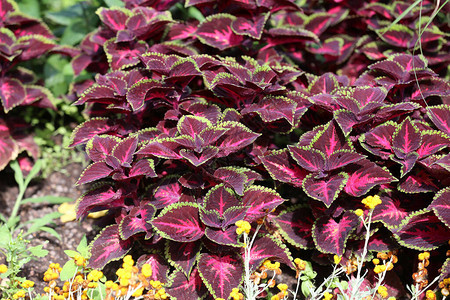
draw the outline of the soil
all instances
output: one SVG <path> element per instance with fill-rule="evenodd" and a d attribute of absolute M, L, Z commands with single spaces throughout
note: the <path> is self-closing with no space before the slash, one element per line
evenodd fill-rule
<path fill-rule="evenodd" d="M 62 267 L 69 257 L 64 253 L 64 250 L 75 250 L 80 241 L 85 234 L 89 241 L 95 234 L 93 227 L 94 220 L 88 218 L 81 222 L 75 221 L 64 223 L 57 218 L 52 226 L 61 237 L 61 240 L 48 233 L 40 231 L 26 238 L 30 241 L 30 246 L 43 245 L 43 248 L 49 251 L 47 256 L 37 261 L 32 261 L 27 264 L 19 275 L 35 282 L 35 292 L 42 293 L 46 284 L 42 278 L 50 263 L 59 263 Z M 32 182 L 26 190 L 25 197 L 37 197 L 49 195 L 69 197 L 74 201 L 81 196 L 83 187 L 76 187 L 75 183 L 84 168 L 79 164 L 70 164 L 61 172 L 56 172 L 44 179 Z M 14 180 L 14 175 L 6 170 L 0 173 L 0 214 L 9 217 L 10 215 L 18 194 L 18 187 Z M 58 205 L 42 203 L 28 203 L 22 205 L 20 209 L 20 222 L 23 223 L 29 220 L 42 217 L 47 214 L 58 211 Z M 4 263 L 4 257 L 0 254 L 0 263 Z"/>

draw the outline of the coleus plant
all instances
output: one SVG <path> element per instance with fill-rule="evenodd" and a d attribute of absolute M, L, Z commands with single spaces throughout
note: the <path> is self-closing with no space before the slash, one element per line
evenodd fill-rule
<path fill-rule="evenodd" d="M 175 298 L 229 297 L 231 290 L 241 284 L 243 273 L 243 250 L 236 233 L 236 220 L 263 224 L 252 250 L 251 269 L 256 270 L 265 259 L 276 259 L 293 268 L 290 249 L 317 249 L 316 259 L 336 254 L 347 259 L 362 252 L 360 238 L 364 229 L 354 210 L 361 207 L 361 199 L 370 194 L 379 194 L 383 202 L 374 211 L 375 228 L 368 245 L 369 251 L 385 251 L 402 246 L 413 249 L 434 250 L 450 239 L 447 203 L 449 145 L 449 83 L 429 67 L 427 57 L 408 54 L 394 54 L 373 64 L 367 59 L 352 73 L 317 72 L 316 59 L 301 59 L 299 52 L 330 56 L 325 47 L 343 46 L 338 52 L 344 57 L 338 64 L 344 64 L 356 47 L 359 31 L 350 31 L 356 36 L 326 41 L 326 33 L 343 32 L 354 22 L 346 18 L 350 11 L 368 11 L 374 4 L 356 8 L 336 5 L 327 13 L 308 15 L 291 1 L 230 2 L 229 6 L 213 1 L 187 1 L 186 6 L 194 6 L 207 17 L 203 20 L 175 20 L 155 1 L 129 4 L 126 8 L 101 9 L 97 11 L 104 25 L 84 42 L 98 53 L 106 52 L 110 70 L 105 74 L 97 74 L 94 83 L 81 94 L 76 104 L 86 104 L 92 118 L 75 128 L 71 146 L 83 145 L 92 162 L 79 178 L 78 184 L 90 184 L 90 188 L 77 202 L 77 217 L 82 218 L 92 211 L 108 209 L 107 225 L 91 244 L 90 266 L 99 268 L 139 247 L 148 251 L 137 260 L 141 263 L 152 261 L 153 277 L 165 283 L 168 294 Z M 76 70 L 96 65 L 85 56 L 72 62 Z M 301 63 L 303 70 L 290 63 L 293 59 Z M 420 195 L 420 200 L 412 199 L 411 194 Z M 304 11 L 320 10 L 313 6 Z"/>
<path fill-rule="evenodd" d="M 39 83 L 38 79 L 31 70 L 26 69 L 23 65 L 39 58 L 49 53 L 59 53 L 69 55 L 74 54 L 78 50 L 56 45 L 53 35 L 45 24 L 40 20 L 31 18 L 20 12 L 16 3 L 11 0 L 0 0 L 0 95 L 1 101 L 0 124 L 0 170 L 4 169 L 10 161 L 16 159 L 20 152 L 26 151 L 29 156 L 35 159 L 39 156 L 39 150 L 30 133 L 30 125 L 25 122 L 18 106 L 32 106 L 47 109 L 56 109 L 52 101 L 52 93 Z M 23 169 L 27 169 L 26 158 L 20 160 Z"/>

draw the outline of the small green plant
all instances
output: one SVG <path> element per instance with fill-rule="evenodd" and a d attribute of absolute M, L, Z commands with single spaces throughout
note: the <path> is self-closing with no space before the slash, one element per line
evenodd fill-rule
<path fill-rule="evenodd" d="M 56 212 L 45 215 L 40 218 L 30 220 L 25 222 L 21 222 L 19 214 L 21 205 L 27 203 L 61 203 L 73 200 L 66 197 L 59 197 L 47 196 L 35 198 L 24 198 L 25 192 L 32 179 L 38 175 L 42 165 L 42 161 L 38 160 L 25 179 L 17 161 L 11 162 L 11 167 L 14 172 L 14 176 L 19 188 L 19 192 L 10 216 L 7 219 L 5 215 L 0 215 L 0 251 L 5 257 L 6 264 L 1 267 L 2 271 L 0 277 L 5 284 L 0 287 L 4 299 L 9 298 L 19 291 L 26 279 L 18 276 L 23 266 L 32 260 L 36 260 L 47 255 L 48 251 L 42 248 L 45 245 L 29 246 L 30 241 L 26 238 L 38 231 L 45 231 L 59 239 L 59 235 L 53 228 L 49 227 L 53 220 L 61 215 L 62 213 Z"/>

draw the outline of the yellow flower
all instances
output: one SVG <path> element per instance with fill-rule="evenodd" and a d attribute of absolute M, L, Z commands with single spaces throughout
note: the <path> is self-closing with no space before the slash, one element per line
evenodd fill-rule
<path fill-rule="evenodd" d="M 378 293 L 384 298 L 388 297 L 388 295 L 387 288 L 384 286 L 379 286 L 377 290 Z"/>
<path fill-rule="evenodd" d="M 230 297 L 234 300 L 239 300 L 244 299 L 243 294 L 239 292 L 239 289 L 237 288 L 233 288 L 231 294 L 230 292 Z"/>
<path fill-rule="evenodd" d="M 142 267 L 141 271 L 143 275 L 147 278 L 152 276 L 152 268 L 150 264 L 144 264 Z"/>
<path fill-rule="evenodd" d="M 426 300 L 436 300 L 436 297 L 435 293 L 431 290 L 427 290 L 426 293 Z"/>
<path fill-rule="evenodd" d="M 20 285 L 24 288 L 28 288 L 33 287 L 35 283 L 34 282 L 29 280 L 26 280 Z"/>
<path fill-rule="evenodd" d="M 386 270 L 386 266 L 384 265 L 376 265 L 374 269 L 374 272 L 377 274 L 384 272 Z"/>
<path fill-rule="evenodd" d="M 25 297 L 26 293 L 24 290 L 20 290 L 16 292 L 13 296 L 14 299 L 23 298 Z"/>
<path fill-rule="evenodd" d="M 288 288 L 287 284 L 281 283 L 277 285 L 278 289 L 281 291 L 286 291 Z"/>
<path fill-rule="evenodd" d="M 92 271 L 88 273 L 87 278 L 90 281 L 98 281 L 103 277 L 103 273 L 100 271 L 96 270 L 92 270 Z"/>
<path fill-rule="evenodd" d="M 249 222 L 242 220 L 240 220 L 235 223 L 235 224 L 238 228 L 236 229 L 236 233 L 239 235 L 245 232 L 247 234 L 251 233 L 250 232 L 251 226 Z"/>
<path fill-rule="evenodd" d="M 418 256 L 419 260 L 423 260 L 431 258 L 430 257 L 430 253 L 426 251 L 427 252 L 420 253 Z"/>
<path fill-rule="evenodd" d="M 334 262 L 335 264 L 339 264 L 342 258 L 337 255 L 334 255 L 333 260 L 334 258 Z"/>
<path fill-rule="evenodd" d="M 275 295 L 271 297 L 271 300 L 280 300 L 279 296 L 277 295 Z"/>
<path fill-rule="evenodd" d="M 144 289 L 143 287 L 138 289 L 131 295 L 134 297 L 140 297 L 143 293 Z"/>
<path fill-rule="evenodd" d="M 374 265 L 378 265 L 380 262 L 380 260 L 378 258 L 374 258 L 372 261 Z"/>
<path fill-rule="evenodd" d="M 365 198 L 361 201 L 366 207 L 366 208 L 370 209 L 374 209 L 377 205 L 381 204 L 382 202 L 379 196 L 377 195 L 373 196 L 369 196 Z"/>
<path fill-rule="evenodd" d="M 394 297 L 389 297 L 388 300 L 396 300 L 396 298 Z"/>
<path fill-rule="evenodd" d="M 360 215 L 361 217 L 364 213 L 362 209 L 358 209 L 354 211 L 355 214 L 360 217 Z"/>
<path fill-rule="evenodd" d="M 8 270 L 7 266 L 4 264 L 0 264 L 0 273 L 6 273 Z"/>
<path fill-rule="evenodd" d="M 326 292 L 325 291 L 323 300 L 331 300 L 333 297 L 333 295 L 328 292 Z"/>
<path fill-rule="evenodd" d="M 295 263 L 297 268 L 301 271 L 305 270 L 306 266 L 306 262 L 302 260 L 299 258 L 295 258 L 294 263 Z"/>

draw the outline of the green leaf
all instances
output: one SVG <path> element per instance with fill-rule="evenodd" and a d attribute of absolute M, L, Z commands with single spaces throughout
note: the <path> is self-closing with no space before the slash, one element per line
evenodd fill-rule
<path fill-rule="evenodd" d="M 2 248 L 6 249 L 10 240 L 11 240 L 11 233 L 7 225 L 5 224 L 0 227 L 0 237 L 1 235 L 0 242 L 0 248 Z"/>
<path fill-rule="evenodd" d="M 64 250 L 65 254 L 69 256 L 71 258 L 75 257 L 76 255 L 80 255 L 80 253 L 76 251 L 70 250 Z"/>
<path fill-rule="evenodd" d="M 23 174 L 17 161 L 14 161 L 10 163 L 10 167 L 13 169 L 14 173 L 15 180 L 16 182 L 19 186 L 19 190 L 23 190 L 25 186 L 24 181 Z"/>
<path fill-rule="evenodd" d="M 78 246 L 77 245 L 77 250 L 81 255 L 82 257 L 87 258 L 90 256 L 89 248 L 88 245 L 86 235 L 84 235 L 81 240 Z"/>
<path fill-rule="evenodd" d="M 59 233 L 54 229 L 50 227 L 44 226 L 39 229 L 42 231 L 44 231 L 50 234 L 56 238 L 61 241 L 61 237 Z"/>
<path fill-rule="evenodd" d="M 45 257 L 49 252 L 48 250 L 42 249 L 43 245 L 39 245 L 37 246 L 36 246 L 28 248 L 28 250 L 33 256 L 40 257 Z"/>
<path fill-rule="evenodd" d="M 60 273 L 60 280 L 62 281 L 66 281 L 72 278 L 76 273 L 78 269 L 78 268 L 73 260 L 68 260 L 64 265 Z"/>
<path fill-rule="evenodd" d="M 26 187 L 27 187 L 31 180 L 36 177 L 36 176 L 39 172 L 41 170 L 42 164 L 42 160 L 37 160 L 33 166 L 31 170 L 27 176 L 24 182 L 25 186 Z"/>
<path fill-rule="evenodd" d="M 73 46 L 81 42 L 86 35 L 83 22 L 84 22 L 84 20 L 80 20 L 77 22 L 73 23 L 66 27 L 60 41 L 61 44 L 65 44 Z"/>
<path fill-rule="evenodd" d="M 19 6 L 20 11 L 32 17 L 39 19 L 41 16 L 40 5 L 39 1 L 33 0 L 20 0 L 22 1 L 17 1 L 17 3 Z"/>
<path fill-rule="evenodd" d="M 25 236 L 27 236 L 32 233 L 40 230 L 41 228 L 42 227 L 49 224 L 52 220 L 57 218 L 61 216 L 62 214 L 58 212 L 52 212 L 54 213 L 50 213 L 40 218 L 31 220 L 27 223 L 32 223 L 31 227 L 28 230 L 24 235 Z"/>
<path fill-rule="evenodd" d="M 33 198 L 27 198 L 22 201 L 22 204 L 27 203 L 41 203 L 58 204 L 69 202 L 73 201 L 73 199 L 68 197 L 52 196 L 48 196 L 50 195 L 46 196 L 45 196 Z"/>

